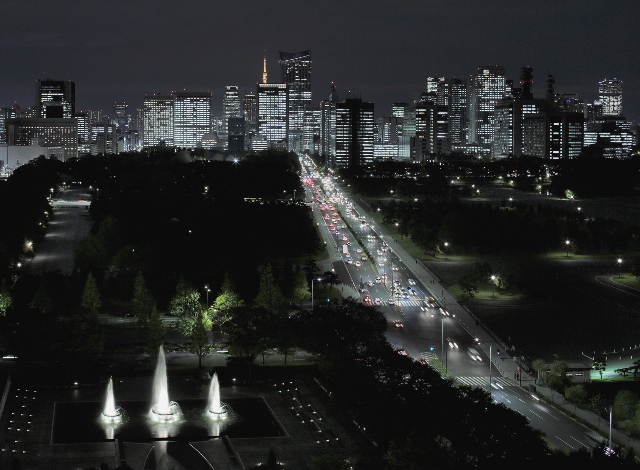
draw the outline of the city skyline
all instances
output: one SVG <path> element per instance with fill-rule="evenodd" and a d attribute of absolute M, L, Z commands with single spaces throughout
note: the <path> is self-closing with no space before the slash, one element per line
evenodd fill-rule
<path fill-rule="evenodd" d="M 0 30 L 0 48 L 3 65 L 0 77 L 0 106 L 8 107 L 16 103 L 24 109 L 35 105 L 35 86 L 37 79 L 70 80 L 76 83 L 77 110 L 100 110 L 111 115 L 115 102 L 126 102 L 132 114 L 141 107 L 145 94 L 200 91 L 212 93 L 212 114 L 221 116 L 225 86 L 237 86 L 240 93 L 254 92 L 262 77 L 264 56 L 271 84 L 280 80 L 279 53 L 310 50 L 313 54 L 312 105 L 328 98 L 334 83 L 341 100 L 350 95 L 375 104 L 375 116 L 391 116 L 392 102 L 413 102 L 426 87 L 427 77 L 459 78 L 467 81 L 477 66 L 498 65 L 506 69 L 506 78 L 518 82 L 521 66 L 533 67 L 534 79 L 532 89 L 534 96 L 543 98 L 547 74 L 554 75 L 556 93 L 576 93 L 588 103 L 597 98 L 599 81 L 616 78 L 623 82 L 623 115 L 635 123 L 640 115 L 639 66 L 629 33 L 640 10 L 640 4 L 629 0 L 608 4 L 593 1 L 533 2 L 524 7 L 504 1 L 493 2 L 489 7 L 465 0 L 452 5 L 444 1 L 403 3 L 390 7 L 387 1 L 324 2 L 311 4 L 294 4 L 280 0 L 261 5 L 246 2 L 218 5 L 196 0 L 175 8 L 173 2 L 144 2 L 133 5 L 117 2 L 106 11 L 76 0 L 61 0 L 53 3 L 34 0 L 8 1 L 2 7 L 3 26 Z"/>

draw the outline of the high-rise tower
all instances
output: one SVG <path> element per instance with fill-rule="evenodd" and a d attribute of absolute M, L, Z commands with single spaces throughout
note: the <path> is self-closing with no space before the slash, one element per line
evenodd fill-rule
<path fill-rule="evenodd" d="M 75 114 L 75 82 L 69 81 L 60 81 L 59 80 L 38 80 L 36 94 L 37 117 L 44 118 L 72 118 Z"/>
<path fill-rule="evenodd" d="M 622 81 L 615 78 L 611 79 L 605 79 L 599 82 L 598 93 L 599 99 L 602 103 L 602 112 L 603 116 L 622 116 Z"/>
<path fill-rule="evenodd" d="M 470 77 L 469 122 L 468 143 L 475 144 L 484 144 L 489 145 L 493 143 L 494 135 L 494 112 L 496 104 L 504 97 L 506 89 L 505 68 L 501 66 L 479 66 Z"/>
<path fill-rule="evenodd" d="M 173 96 L 169 95 L 156 94 L 154 95 L 145 95 L 143 103 L 143 147 L 168 146 L 173 146 L 174 135 L 173 120 Z"/>
<path fill-rule="evenodd" d="M 285 52 L 280 52 L 280 59 L 281 83 L 287 84 L 288 104 L 288 134 L 287 138 L 288 142 L 289 150 L 300 151 L 302 144 L 304 113 L 306 106 L 311 104 L 311 50 L 293 53 Z"/>
<path fill-rule="evenodd" d="M 211 129 L 211 92 L 174 92 L 173 121 L 174 144 L 176 147 L 193 149 L 201 146 L 202 139 L 204 135 L 209 133 Z"/>

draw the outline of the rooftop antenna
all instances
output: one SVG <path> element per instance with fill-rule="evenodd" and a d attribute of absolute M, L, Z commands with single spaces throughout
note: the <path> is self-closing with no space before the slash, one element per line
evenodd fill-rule
<path fill-rule="evenodd" d="M 263 68 L 262 81 L 263 84 L 267 84 L 267 75 L 266 56 L 266 50 L 264 50 Z"/>

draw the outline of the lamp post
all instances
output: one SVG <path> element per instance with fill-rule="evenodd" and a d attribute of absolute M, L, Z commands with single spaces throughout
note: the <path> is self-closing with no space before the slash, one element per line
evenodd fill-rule
<path fill-rule="evenodd" d="M 208 300 L 210 289 L 208 285 L 206 285 L 205 284 L 204 289 L 206 293 L 206 303 L 207 309 L 209 306 L 209 302 Z"/>
<path fill-rule="evenodd" d="M 492 287 L 493 291 L 492 292 L 492 299 L 496 298 L 495 297 L 495 281 L 496 277 L 495 275 L 491 275 Z"/>
<path fill-rule="evenodd" d="M 570 240 L 567 239 L 565 242 L 567 253 L 567 258 L 569 258 L 569 254 Z"/>
<path fill-rule="evenodd" d="M 312 277 L 311 284 L 311 310 L 313 310 L 314 300 L 314 282 L 316 281 L 320 281 L 320 278 L 317 279 L 313 278 Z"/>
<path fill-rule="evenodd" d="M 618 258 L 617 261 L 619 269 L 619 278 L 621 278 L 621 269 L 623 260 L 620 258 Z"/>
<path fill-rule="evenodd" d="M 442 317 L 441 320 L 441 341 L 442 355 L 444 359 L 445 371 L 445 377 L 447 373 L 447 355 L 444 344 L 444 317 Z"/>
<path fill-rule="evenodd" d="M 449 259 L 448 258 L 448 256 L 447 249 L 449 244 L 447 243 L 449 242 L 444 242 L 445 254 L 445 260 Z"/>

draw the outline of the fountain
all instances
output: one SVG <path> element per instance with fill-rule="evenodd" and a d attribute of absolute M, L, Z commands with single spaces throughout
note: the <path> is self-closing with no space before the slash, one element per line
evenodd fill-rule
<path fill-rule="evenodd" d="M 228 412 L 228 405 L 221 403 L 220 398 L 220 388 L 217 373 L 214 372 L 211 382 L 209 392 L 209 400 L 207 408 L 208 416 L 214 419 L 226 419 Z"/>
<path fill-rule="evenodd" d="M 181 416 L 181 412 L 180 408 L 176 402 L 169 401 L 168 392 L 167 376 L 165 355 L 163 346 L 160 344 L 153 384 L 152 406 L 149 413 L 153 420 L 159 422 L 168 422 L 177 421 Z"/>
<path fill-rule="evenodd" d="M 102 421 L 110 423 L 117 423 L 122 420 L 123 410 L 119 407 L 115 406 L 115 401 L 113 387 L 113 380 L 111 376 L 108 383 L 106 395 L 105 406 L 102 415 Z"/>

